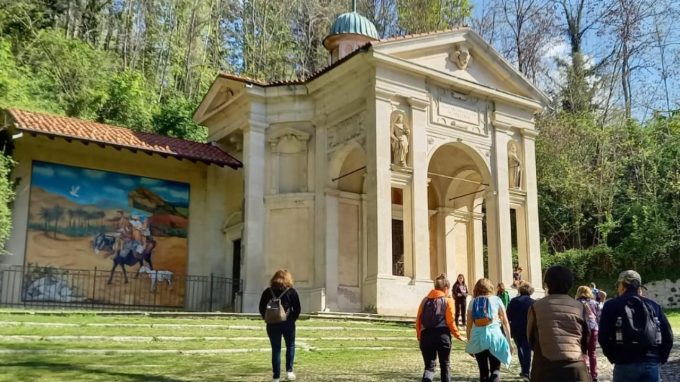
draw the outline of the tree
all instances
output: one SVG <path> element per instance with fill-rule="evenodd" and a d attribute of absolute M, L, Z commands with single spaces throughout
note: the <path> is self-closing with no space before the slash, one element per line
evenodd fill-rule
<path fill-rule="evenodd" d="M 535 82 L 538 74 L 545 70 L 541 59 L 545 51 L 556 38 L 556 20 L 552 8 L 548 2 L 533 0 L 502 0 L 501 4 L 504 23 L 508 32 L 507 39 L 509 43 L 508 56 L 514 59 L 520 72 Z"/>
<path fill-rule="evenodd" d="M 207 138 L 207 132 L 206 128 L 195 123 L 191 117 L 196 105 L 193 104 L 185 99 L 180 95 L 166 98 L 157 113 L 152 118 L 153 129 L 156 133 L 169 136 L 201 142 L 205 142 Z"/>
<path fill-rule="evenodd" d="M 51 208 L 51 216 L 54 221 L 54 237 L 56 240 L 59 223 L 59 222 L 64 215 L 64 208 L 59 205 L 56 205 Z"/>
<path fill-rule="evenodd" d="M 583 41 L 587 33 L 594 29 L 602 21 L 602 17 L 609 7 L 608 3 L 587 2 L 586 0 L 562 0 L 555 0 L 564 15 L 564 31 L 570 46 L 571 62 L 561 64 L 567 68 L 567 81 L 562 91 L 563 107 L 571 112 L 580 113 L 592 110 L 592 101 L 597 87 L 588 82 L 599 65 L 588 69 L 583 48 Z M 604 64 L 605 60 L 600 64 Z"/>
<path fill-rule="evenodd" d="M 429 32 L 451 28 L 455 26 L 461 26 L 466 18 L 471 15 L 472 8 L 470 4 L 467 0 L 398 0 L 397 4 L 398 24 L 404 34 L 411 34 Z"/>
<path fill-rule="evenodd" d="M 118 125 L 125 126 L 142 131 L 151 131 L 151 118 L 156 109 L 155 95 L 148 90 L 143 77 L 140 73 L 131 71 L 125 71 L 115 74 L 110 80 L 103 105 L 97 112 L 99 121 L 105 123 L 110 123 Z"/>
<path fill-rule="evenodd" d="M 12 225 L 11 203 L 14 197 L 14 191 L 10 179 L 10 175 L 13 165 L 13 160 L 2 152 L 0 152 L 0 254 L 5 252 L 6 243 L 10 236 Z"/>

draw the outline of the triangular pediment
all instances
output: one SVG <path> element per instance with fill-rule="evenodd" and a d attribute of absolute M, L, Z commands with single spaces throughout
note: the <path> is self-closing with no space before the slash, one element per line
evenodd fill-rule
<path fill-rule="evenodd" d="M 384 40 L 375 45 L 374 49 L 379 52 L 418 66 L 432 70 L 486 87 L 537 101 L 544 104 L 548 102 L 547 96 L 518 71 L 476 33 L 468 28 L 460 28 L 455 30 Z"/>

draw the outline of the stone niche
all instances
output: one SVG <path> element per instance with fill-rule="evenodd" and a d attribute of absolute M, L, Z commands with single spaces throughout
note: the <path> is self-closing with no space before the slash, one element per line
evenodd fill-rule
<path fill-rule="evenodd" d="M 308 132 L 289 127 L 273 130 L 269 137 L 268 141 L 270 145 L 271 158 L 270 175 L 269 173 L 270 194 L 307 192 L 308 164 L 308 142 L 311 136 Z"/>

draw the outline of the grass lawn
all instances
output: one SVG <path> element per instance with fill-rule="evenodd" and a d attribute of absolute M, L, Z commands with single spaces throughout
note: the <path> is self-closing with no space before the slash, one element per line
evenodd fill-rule
<path fill-rule="evenodd" d="M 179 319 L 140 317 L 102 317 L 85 313 L 65 316 L 7 314 L 0 311 L 0 381 L 225 381 L 271 381 L 269 343 L 261 320 L 214 318 Z M 299 320 L 298 324 L 296 366 L 299 381 L 412 381 L 420 378 L 422 371 L 421 359 L 412 325 L 328 320 Z M 463 353 L 462 343 L 458 342 L 452 356 L 455 381 L 476 381 L 476 365 L 473 358 Z"/>
<path fill-rule="evenodd" d="M 262 320 L 218 318 L 166 318 L 110 316 L 104 317 L 86 313 L 60 316 L 42 314 L 20 315 L 0 311 L 0 381 L 50 382 L 55 381 L 163 381 L 172 382 L 205 381 L 270 381 L 270 351 Z M 312 319 L 298 321 L 296 367 L 299 381 L 419 381 L 422 371 L 420 354 L 412 325 Z M 462 343 L 456 341 L 451 357 L 453 381 L 478 381 L 475 359 L 464 353 Z M 513 365 L 503 369 L 503 381 L 519 381 L 516 358 Z M 672 311 L 667 314 L 676 332 L 680 332 L 680 311 Z"/>

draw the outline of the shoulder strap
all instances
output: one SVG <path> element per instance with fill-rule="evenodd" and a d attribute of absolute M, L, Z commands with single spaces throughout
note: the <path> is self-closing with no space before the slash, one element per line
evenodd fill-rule
<path fill-rule="evenodd" d="M 286 288 L 279 296 L 278 298 L 281 299 L 283 296 L 290 288 Z"/>

